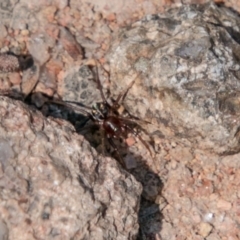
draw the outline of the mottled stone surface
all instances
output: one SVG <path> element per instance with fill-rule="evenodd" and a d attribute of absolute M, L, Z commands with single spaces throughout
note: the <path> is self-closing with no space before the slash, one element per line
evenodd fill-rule
<path fill-rule="evenodd" d="M 105 93 L 111 92 L 111 96 L 116 96 L 137 75 L 136 82 L 128 93 L 124 107 L 143 120 L 140 124 L 146 131 L 140 133 L 154 154 L 153 158 L 142 143 L 129 135 L 125 145 L 120 141 L 117 145 L 129 171 L 143 187 L 138 218 L 140 229 L 137 239 L 191 239 L 202 240 L 239 239 L 239 166 L 239 17 L 232 11 L 212 5 L 187 6 L 186 2 L 206 2 L 202 0 L 172 1 L 139 0 L 124 1 L 54 0 L 19 0 L 2 0 L 0 4 L 1 28 L 0 40 L 1 54 L 10 51 L 16 54 L 31 54 L 34 60 L 33 69 L 0 75 L 0 89 L 7 90 L 11 87 L 20 90 L 26 95 L 34 89 L 32 100 L 38 108 L 49 98 L 41 96 L 40 92 L 48 96 L 77 101 L 90 107 L 101 98 L 95 81 L 96 75 L 93 58 L 98 59 L 99 65 L 98 70 Z M 42 239 L 89 239 L 130 239 L 134 238 L 138 230 L 137 215 L 138 208 L 132 207 L 139 202 L 140 188 L 138 183 L 117 165 L 114 159 L 100 157 L 100 136 L 93 130 L 84 135 L 99 153 L 95 152 L 81 135 L 76 134 L 72 126 L 59 119 L 52 120 L 44 118 L 31 107 L 32 111 L 18 103 L 8 102 L 1 99 L 4 129 L 0 144 L 0 169 L 1 197 L 0 239 Z M 181 7 L 161 14 L 163 4 L 172 2 Z M 57 108 L 52 106 L 56 118 L 65 115 Z M 146 13 L 160 13 L 140 20 Z M 112 46 L 108 56 L 109 64 L 105 55 L 110 45 Z M 127 29 L 121 29 L 121 33 L 114 35 L 121 27 L 127 25 Z M 86 228 L 85 222 L 92 223 Z M 108 155 L 115 156 L 109 150 Z M 153 123 L 146 125 L 146 120 Z"/>
<path fill-rule="evenodd" d="M 141 192 L 141 186 L 130 174 L 120 168 L 116 161 L 110 158 L 100 157 L 84 138 L 76 133 L 69 123 L 59 120 L 54 121 L 43 117 L 41 113 L 32 110 L 23 104 L 0 96 L 0 186 L 1 190 L 0 199 L 0 239 L 7 239 L 93 239 L 134 239 L 138 232 L 138 216 L 139 200 Z"/>
<path fill-rule="evenodd" d="M 111 64 L 111 79 L 113 83 L 114 92 L 119 91 L 127 83 L 133 80 L 138 73 L 143 73 L 137 76 L 135 85 L 129 93 L 128 98 L 129 109 L 135 107 L 135 113 L 142 118 L 152 120 L 164 128 L 171 128 L 175 135 L 197 142 L 203 149 L 211 149 L 220 153 L 238 151 L 239 102 L 238 102 L 240 86 L 239 75 L 240 69 L 238 53 L 240 48 L 238 37 L 240 33 L 239 29 L 240 19 L 229 10 L 212 4 L 203 6 L 186 6 L 163 14 L 147 16 L 142 20 L 133 24 L 128 30 L 123 30 L 121 36 L 116 40 L 109 57 Z"/>
<path fill-rule="evenodd" d="M 153 122 L 145 127 L 154 139 L 154 147 L 156 155 L 153 161 L 148 160 L 149 168 L 155 172 L 163 182 L 163 189 L 155 201 L 162 213 L 162 217 L 156 216 L 156 211 L 146 207 L 141 216 L 141 221 L 142 238 L 152 239 L 240 239 L 239 230 L 239 191 L 240 183 L 239 179 L 240 161 L 239 132 L 240 120 L 239 101 L 240 83 L 239 79 L 240 66 L 239 61 L 240 37 L 240 19 L 238 15 L 226 8 L 220 8 L 213 4 L 185 6 L 180 8 L 172 9 L 163 14 L 150 15 L 126 28 L 117 36 L 108 57 L 111 71 L 111 91 L 116 95 L 128 84 L 135 79 L 135 83 L 126 97 L 126 108 L 139 118 Z M 141 165 L 133 171 L 141 171 Z"/>

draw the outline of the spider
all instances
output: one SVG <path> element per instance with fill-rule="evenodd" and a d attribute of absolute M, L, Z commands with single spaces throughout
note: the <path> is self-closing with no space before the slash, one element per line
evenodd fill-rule
<path fill-rule="evenodd" d="M 60 102 L 54 100 L 51 102 L 59 104 L 80 112 L 87 116 L 87 120 L 84 122 L 92 121 L 93 125 L 97 125 L 99 127 L 102 134 L 102 143 L 106 138 L 113 149 L 118 155 L 122 165 L 125 165 L 124 162 L 114 141 L 114 139 L 126 139 L 128 134 L 130 133 L 136 138 L 138 138 L 152 156 L 152 153 L 148 145 L 142 138 L 139 134 L 140 133 L 133 128 L 132 127 L 133 124 L 138 127 L 137 121 L 139 121 L 139 119 L 129 114 L 130 117 L 126 117 L 122 116 L 118 111 L 124 100 L 129 90 L 133 85 L 137 77 L 128 85 L 126 89 L 119 93 L 118 97 L 115 100 L 111 98 L 112 102 L 111 105 L 108 101 L 103 92 L 103 89 L 99 77 L 98 70 L 98 66 L 96 62 L 96 83 L 101 95 L 102 101 L 93 104 L 91 108 L 80 103 L 69 101 Z"/>
<path fill-rule="evenodd" d="M 140 120 L 129 113 L 129 118 L 120 115 L 119 111 L 118 111 L 124 100 L 129 90 L 133 85 L 137 77 L 130 83 L 124 91 L 120 92 L 116 100 L 111 98 L 112 102 L 111 105 L 108 101 L 103 92 L 103 89 L 99 78 L 98 69 L 98 65 L 96 61 L 96 77 L 95 77 L 97 85 L 101 95 L 102 101 L 95 103 L 90 107 L 84 105 L 80 103 L 68 101 L 64 101 L 53 99 L 52 100 L 48 99 L 45 101 L 44 97 L 43 100 L 46 104 L 58 104 L 73 110 L 83 113 L 87 117 L 84 124 L 86 124 L 90 119 L 93 123 L 93 125 L 97 125 L 99 127 L 102 134 L 102 141 L 103 143 L 106 137 L 109 143 L 117 154 L 118 155 L 122 165 L 125 165 L 124 162 L 114 141 L 114 139 L 126 139 L 128 134 L 131 133 L 134 137 L 139 139 L 149 152 L 152 157 L 152 153 L 148 145 L 142 138 L 139 134 L 139 132 L 132 128 L 133 123 L 136 127 L 140 127 L 136 122 Z M 1 95 L 7 95 L 11 96 L 8 91 L 1 91 Z M 27 96 L 22 99 L 26 100 Z"/>

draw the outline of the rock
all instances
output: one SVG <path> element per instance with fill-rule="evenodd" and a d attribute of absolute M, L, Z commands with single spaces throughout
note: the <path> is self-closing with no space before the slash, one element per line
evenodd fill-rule
<path fill-rule="evenodd" d="M 2 2 L 1 0 L 0 9 L 0 13 L 1 23 L 4 24 L 9 25 L 10 22 L 13 14 L 13 10 L 16 3 L 17 2 L 12 1 L 4 0 Z"/>
<path fill-rule="evenodd" d="M 135 115 L 146 120 L 154 120 L 157 124 L 158 131 L 166 132 L 166 128 L 174 129 L 174 135 L 192 141 L 197 141 L 200 147 L 204 149 L 211 149 L 219 153 L 238 152 L 240 149 L 237 119 L 240 113 L 238 100 L 239 96 L 239 76 L 240 66 L 238 61 L 240 45 L 237 37 L 240 18 L 227 9 L 219 8 L 213 4 L 205 5 L 188 5 L 170 11 L 163 14 L 149 15 L 125 29 L 114 42 L 109 57 L 111 72 L 112 90 L 116 94 L 127 84 L 135 79 L 135 83 L 126 99 L 126 104 L 129 109 L 133 110 Z"/>
<path fill-rule="evenodd" d="M 23 72 L 23 75 L 21 85 L 21 93 L 26 97 L 31 93 L 36 86 L 39 80 L 40 72 L 40 67 L 38 63 L 36 63 L 29 68 Z"/>
<path fill-rule="evenodd" d="M 13 15 L 11 23 L 11 28 L 15 30 L 20 29 L 22 30 L 27 29 L 27 20 L 30 14 L 28 9 L 27 6 L 21 4 L 17 4 L 15 8 L 14 7 Z"/>
<path fill-rule="evenodd" d="M 211 234 L 205 239 L 208 240 L 220 240 L 219 236 L 216 234 Z"/>
<path fill-rule="evenodd" d="M 232 206 L 231 207 L 231 203 L 222 199 L 219 199 L 217 203 L 217 207 L 222 210 L 226 211 L 230 210 Z"/>
<path fill-rule="evenodd" d="M 206 238 L 208 236 L 209 236 L 210 233 L 212 229 L 212 226 L 211 225 L 207 223 L 201 222 L 198 226 L 198 234 L 203 237 Z"/>
<path fill-rule="evenodd" d="M 7 240 L 8 238 L 8 228 L 4 221 L 1 219 L 0 220 L 0 240 Z"/>
<path fill-rule="evenodd" d="M 12 54 L 8 54 L 2 53 L 4 54 L 0 54 L 0 72 L 7 73 L 7 72 L 11 72 L 20 70 L 20 65 L 19 60 L 17 56 Z"/>
<path fill-rule="evenodd" d="M 57 2 L 58 8 L 63 9 L 68 6 L 68 1 L 66 0 L 61 0 Z"/>
<path fill-rule="evenodd" d="M 63 99 L 65 100 L 79 102 L 89 107 L 91 107 L 93 103 L 102 101 L 99 90 L 97 88 L 97 84 L 94 80 L 94 76 L 93 73 L 88 66 L 84 65 L 80 67 L 73 67 L 71 68 L 65 73 L 64 82 L 62 90 Z"/>
<path fill-rule="evenodd" d="M 65 51 L 72 57 L 74 61 L 81 60 L 83 56 L 83 51 L 81 47 L 70 32 L 66 29 L 62 27 L 60 29 L 60 42 Z"/>
<path fill-rule="evenodd" d="M 130 82 L 135 81 L 127 95 L 124 106 L 129 112 L 144 121 L 150 121 L 152 124 L 145 124 L 144 128 L 154 140 L 155 158 L 146 160 L 148 169 L 156 174 L 163 186 L 158 192 L 158 196 L 162 196 L 168 204 L 161 209 L 162 217 L 157 214 L 151 216 L 153 221 L 145 221 L 143 215 L 140 216 L 141 232 L 146 239 L 155 236 L 162 240 L 173 239 L 226 239 L 230 236 L 238 236 L 238 208 L 240 183 L 239 178 L 239 132 L 240 126 L 239 121 L 240 111 L 239 106 L 240 78 L 239 49 L 240 51 L 239 31 L 240 18 L 232 10 L 209 3 L 202 5 L 185 5 L 179 8 L 172 9 L 162 14 L 149 15 L 122 30 L 113 43 L 108 56 L 111 72 L 111 93 L 116 97 Z M 152 185 L 147 183 L 142 165 L 137 164 L 137 168 L 132 172 L 148 191 L 144 191 L 144 198 L 149 199 Z M 130 149 L 143 157 L 142 149 Z M 153 222 L 161 224 L 161 229 L 152 228 Z M 146 208 L 146 216 L 150 208 Z M 142 203 L 141 210 L 145 207 Z"/>
<path fill-rule="evenodd" d="M 2 24 L 0 24 L 0 39 L 1 41 L 4 40 L 4 39 L 7 35 L 7 31 L 5 26 Z"/>
<path fill-rule="evenodd" d="M 22 103 L 5 97 L 0 97 L 0 157 L 2 172 L 0 179 L 1 192 L 0 201 L 0 212 L 1 218 L 0 225 L 1 239 L 48 239 L 52 238 L 65 239 L 135 239 L 138 231 L 138 212 L 141 189 L 140 184 L 128 173 L 120 168 L 116 161 L 111 158 L 103 158 L 96 153 L 81 135 L 76 134 L 73 128 L 69 123 L 59 120 L 45 119 L 40 112 L 33 111 Z"/>
<path fill-rule="evenodd" d="M 40 84 L 34 89 L 54 97 L 63 96 L 64 100 L 73 100 L 90 107 L 95 103 L 102 100 L 95 81 L 94 69 L 82 64 L 89 63 L 88 58 L 98 58 L 104 69 L 111 70 L 111 83 L 107 78 L 107 73 L 99 66 L 100 79 L 106 93 L 110 84 L 111 96 L 116 96 L 136 77 L 135 83 L 127 95 L 123 108 L 143 120 L 141 136 L 149 145 L 154 154 L 153 158 L 139 140 L 126 146 L 119 142 L 120 152 L 127 163 L 127 169 L 143 186 L 138 220 L 140 227 L 138 239 L 204 239 L 237 239 L 239 232 L 240 195 L 239 144 L 239 17 L 230 10 L 213 4 L 199 5 L 185 5 L 162 14 L 150 15 L 122 30 L 119 36 L 115 36 L 109 56 L 111 66 L 106 62 L 105 53 L 114 34 L 122 24 L 129 23 L 148 12 L 160 11 L 152 8 L 157 1 L 142 1 L 138 4 L 130 0 L 124 8 L 119 8 L 123 1 L 114 2 L 64 1 L 15 0 L 1 2 L 0 9 L 1 19 L 9 35 L 4 38 L 2 52 L 13 50 L 26 54 L 28 49 L 41 66 L 40 75 Z M 0 203 L 1 218 L 0 223 L 0 233 L 10 239 L 31 239 L 34 231 L 34 238 L 94 239 L 135 239 L 138 229 L 137 216 L 139 200 L 140 186 L 110 158 L 101 158 L 89 145 L 85 138 L 98 150 L 100 136 L 96 134 L 77 135 L 70 125 L 59 119 L 52 120 L 43 118 L 38 112 L 33 113 L 18 102 L 17 107 L 10 109 L 11 103 L 1 100 L 0 111 L 4 112 L 1 122 L 9 131 L 1 132 L 2 152 L 0 171 L 1 198 Z M 37 92 L 31 96 L 37 106 L 41 107 L 48 98 Z M 7 80 L 2 73 L 0 81 L 4 90 L 16 81 Z M 68 118 L 66 114 L 51 106 L 55 116 Z M 23 73 L 26 83 L 37 75 L 31 74 Z M 17 6 L 13 13 L 13 19 L 11 12 L 16 2 Z M 78 115 L 80 124 L 84 116 Z M 14 29 L 9 28 L 10 19 Z M 32 88 L 25 87 L 27 93 Z M 144 120 L 152 121 L 146 125 Z M 84 224 L 89 221 L 88 229 Z"/>
<path fill-rule="evenodd" d="M 32 56 L 32 57 L 38 61 L 40 65 L 42 65 L 48 61 L 50 57 L 49 50 L 50 47 L 53 47 L 54 43 L 55 43 L 53 39 L 48 36 L 44 33 L 36 33 L 36 34 L 31 36 L 28 47 L 29 52 Z"/>

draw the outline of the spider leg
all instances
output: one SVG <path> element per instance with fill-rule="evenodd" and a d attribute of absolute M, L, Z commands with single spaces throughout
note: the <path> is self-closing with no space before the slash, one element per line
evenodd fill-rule
<path fill-rule="evenodd" d="M 109 106 L 110 108 L 111 106 L 108 102 L 103 92 L 103 89 L 99 78 L 98 67 L 98 62 L 99 61 L 95 60 L 96 68 L 96 76 L 97 86 L 100 92 L 103 102 Z"/>
<path fill-rule="evenodd" d="M 101 151 L 104 156 L 105 154 L 105 139 L 106 135 L 103 129 L 101 128 L 100 127 L 101 141 Z"/>
<path fill-rule="evenodd" d="M 136 124 L 140 123 L 153 124 L 151 122 L 144 120 L 141 119 L 130 114 L 130 118 L 124 117 L 118 117 L 118 119 L 132 123 L 138 123 Z"/>
<path fill-rule="evenodd" d="M 126 89 L 122 90 L 119 94 L 117 98 L 114 102 L 114 105 L 119 105 L 121 99 L 121 102 L 123 102 L 128 92 L 135 82 L 135 81 L 138 76 L 137 74 L 137 77 L 128 85 Z"/>
<path fill-rule="evenodd" d="M 86 109 L 92 110 L 92 108 L 85 105 L 79 102 L 69 101 L 63 101 L 66 103 L 73 104 Z"/>
<path fill-rule="evenodd" d="M 144 141 L 137 131 L 136 131 L 129 126 L 127 125 L 124 126 L 129 130 L 130 134 L 131 133 L 137 138 L 138 138 L 148 151 L 153 159 L 153 155 L 152 152 L 149 147 L 147 143 L 145 142 L 147 141 Z"/>
<path fill-rule="evenodd" d="M 130 81 L 130 83 L 125 89 L 120 92 L 116 100 L 114 100 L 114 104 L 113 106 L 116 110 L 119 106 L 124 100 L 128 92 L 131 88 L 135 82 L 137 78 L 138 78 L 141 73 L 141 72 L 137 74 L 137 75 L 131 83 Z"/>
<path fill-rule="evenodd" d="M 92 117 L 91 113 L 90 113 L 86 110 L 82 108 L 90 109 L 88 107 L 82 106 L 78 106 L 70 104 L 67 103 L 60 100 L 49 100 L 48 103 L 52 103 L 56 104 L 69 108 L 73 110 L 75 110 L 82 113 L 87 115 L 89 118 L 93 118 Z M 74 102 L 69 102 L 72 103 Z"/>
<path fill-rule="evenodd" d="M 129 124 L 134 124 L 143 132 L 147 135 L 149 135 L 149 133 L 140 125 L 143 124 L 152 124 L 151 122 L 144 120 L 138 118 L 134 116 L 133 117 L 134 118 L 135 118 L 137 119 L 126 118 L 128 117 L 122 117 L 118 116 L 118 119 L 124 122 L 131 123 Z M 130 116 L 132 117 L 132 115 Z M 125 123 L 124 125 L 126 125 Z"/>
<path fill-rule="evenodd" d="M 122 157 L 117 147 L 111 137 L 108 136 L 107 138 L 110 144 L 114 150 L 114 152 L 116 152 L 119 158 L 120 162 L 123 167 L 127 167 L 126 166 Z"/>

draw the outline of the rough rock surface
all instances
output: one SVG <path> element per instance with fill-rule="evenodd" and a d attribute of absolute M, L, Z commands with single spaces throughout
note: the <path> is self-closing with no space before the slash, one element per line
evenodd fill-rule
<path fill-rule="evenodd" d="M 128 96 L 129 108 L 134 105 L 136 113 L 140 118 L 152 119 L 156 122 L 174 130 L 174 134 L 184 138 L 193 139 L 207 149 L 212 149 L 220 153 L 238 151 L 239 147 L 238 130 L 239 124 L 239 97 L 240 83 L 239 78 L 240 66 L 238 61 L 239 57 L 240 45 L 238 37 L 240 33 L 239 28 L 240 19 L 229 10 L 219 8 L 215 5 L 197 6 L 187 6 L 162 14 L 148 16 L 142 20 L 133 24 L 131 28 L 122 32 L 122 36 L 114 43 L 113 50 L 108 56 L 111 63 L 111 77 L 112 85 L 115 93 L 125 84 L 131 82 L 136 73 L 143 72 L 137 77 L 136 82 Z"/>
<path fill-rule="evenodd" d="M 148 161 L 150 167 L 159 177 L 163 183 L 163 189 L 155 201 L 159 206 L 163 215 L 159 224 L 150 218 L 142 227 L 143 235 L 148 239 L 153 236 L 157 239 L 208 239 L 240 239 L 239 230 L 240 219 L 239 214 L 239 190 L 240 184 L 239 177 L 240 165 L 239 128 L 240 124 L 239 117 L 240 67 L 239 60 L 240 40 L 240 17 L 227 8 L 220 8 L 211 3 L 206 5 L 183 6 L 179 8 L 170 10 L 163 14 L 150 15 L 123 30 L 112 45 L 112 50 L 109 55 L 111 74 L 111 91 L 115 93 L 119 92 L 128 84 L 135 79 L 135 83 L 126 97 L 126 108 L 138 117 L 152 122 L 147 128 L 154 139 L 154 147 L 156 154 L 154 161 Z"/>
<path fill-rule="evenodd" d="M 202 0 L 161 1 L 149 0 L 122 1 L 56 0 L 46 1 L 10 0 L 2 0 L 0 4 L 0 42 L 1 52 L 12 51 L 16 54 L 31 54 L 37 67 L 29 68 L 25 73 L 17 72 L 0 75 L 0 89 L 18 88 L 20 83 L 24 93 L 29 94 L 38 79 L 35 91 L 44 93 L 49 96 L 61 96 L 67 100 L 75 100 L 90 106 L 101 98 L 87 65 L 81 66 L 91 58 L 97 58 L 104 68 L 111 72 L 110 82 L 106 71 L 99 67 L 99 72 L 102 84 L 106 91 L 110 85 L 112 96 L 116 96 L 132 79 L 138 75 L 135 83 L 128 93 L 125 106 L 130 112 L 144 120 L 152 121 L 152 124 L 142 124 L 147 131 L 142 137 L 152 146 L 155 157 L 151 158 L 147 150 L 140 141 L 129 144 L 129 148 L 121 148 L 129 172 L 143 185 L 143 189 L 138 221 L 140 225 L 139 239 L 205 239 L 209 240 L 226 239 L 240 239 L 239 234 L 239 133 L 239 17 L 230 10 L 219 8 L 214 5 L 184 6 L 183 2 L 206 2 Z M 105 239 L 127 236 L 128 232 L 135 235 L 137 231 L 136 218 L 137 209 L 127 202 L 123 209 L 133 211 L 122 214 L 118 204 L 112 215 L 108 215 L 110 207 L 119 199 L 109 200 L 109 196 L 133 196 L 134 200 L 129 200 L 137 204 L 141 187 L 125 172 L 120 170 L 113 159 L 99 157 L 83 138 L 75 133 L 70 125 L 58 120 L 51 122 L 38 113 L 34 113 L 20 103 L 12 104 L 4 100 L 2 110 L 11 105 L 12 110 L 5 113 L 2 122 L 10 116 L 5 134 L 12 137 L 3 138 L 0 145 L 1 153 L 3 189 L 1 195 L 1 204 L 9 203 L 1 209 L 4 213 L 0 223 L 0 238 L 19 239 L 24 234 L 34 234 L 27 239 L 49 239 L 53 238 L 66 239 L 76 233 L 73 239 L 95 239 L 95 231 Z M 164 14 L 150 15 L 122 30 L 122 34 L 117 36 L 108 55 L 110 67 L 106 60 L 105 55 L 114 33 L 122 26 L 148 13 L 160 12 L 163 2 L 174 2 L 183 7 L 169 11 Z M 93 223 L 101 228 L 96 230 L 92 224 L 85 232 L 76 230 L 82 227 L 81 223 L 93 216 L 95 212 L 92 208 L 83 209 L 85 200 L 87 205 L 93 202 L 92 196 L 96 193 L 91 189 L 97 189 L 96 205 L 99 221 Z M 112 186 L 118 176 L 125 179 L 131 185 Z M 118 225 L 124 214 L 134 216 L 132 222 L 128 224 L 128 218 L 124 219 L 125 229 Z M 97 178 L 106 177 L 110 180 L 96 188 Z M 109 219 L 114 215 L 114 224 L 110 220 L 104 225 L 102 219 Z M 35 105 L 40 106 L 41 100 L 35 94 Z M 89 171 L 77 161 L 78 157 L 87 165 Z M 14 65 L 1 67 L 6 70 L 20 67 Z M 50 237 L 40 236 L 48 231 Z M 31 181 L 26 181 L 26 176 L 31 176 Z M 110 191 L 110 195 L 106 194 L 105 187 Z M 69 154 L 78 155 L 70 159 Z M 81 216 L 86 216 L 82 222 Z M 57 154 L 52 156 L 48 152 Z M 40 151 L 40 156 L 35 156 Z M 113 232 L 109 233 L 114 226 Z"/>
<path fill-rule="evenodd" d="M 1 190 L 0 197 L 0 239 L 24 239 L 127 239 L 134 239 L 138 232 L 138 216 L 139 202 L 142 187 L 133 176 L 121 169 L 114 159 L 100 157 L 96 152 L 82 136 L 77 134 L 69 123 L 59 120 L 46 119 L 41 113 L 30 108 L 19 102 L 0 96 L 0 186 Z"/>

